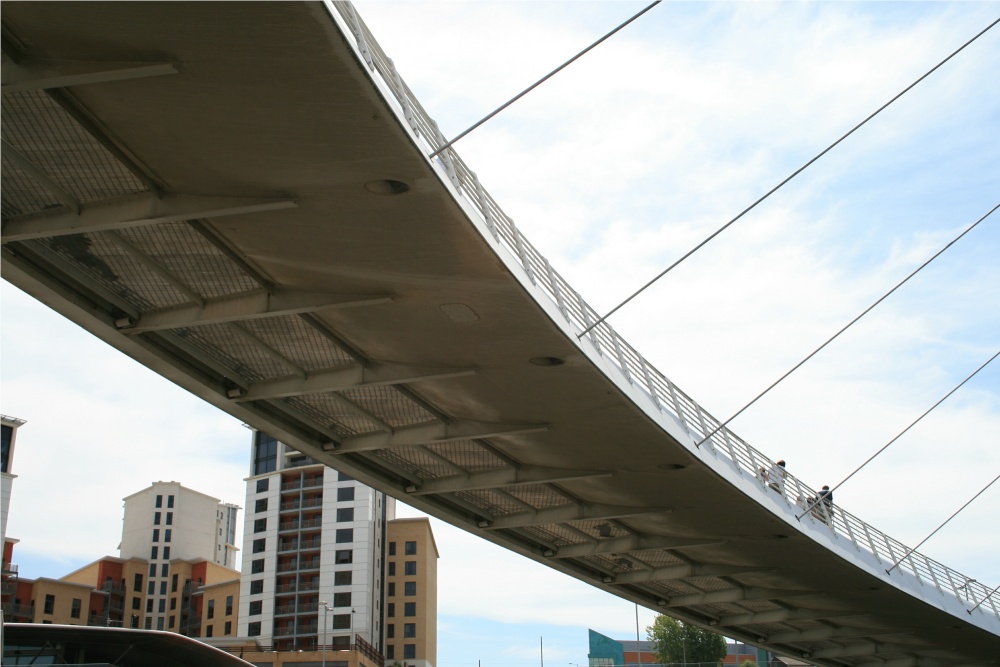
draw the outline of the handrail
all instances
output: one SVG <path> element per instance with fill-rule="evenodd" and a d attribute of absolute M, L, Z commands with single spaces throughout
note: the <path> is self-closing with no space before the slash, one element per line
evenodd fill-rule
<path fill-rule="evenodd" d="M 604 321 L 591 329 L 583 340 L 589 340 L 596 352 L 621 372 L 625 381 L 643 392 L 660 412 L 671 416 L 697 442 L 707 438 L 703 445 L 711 454 L 729 459 L 739 473 L 759 477 L 760 469 L 768 470 L 775 462 L 740 438 L 670 381 Z M 476 210 L 497 244 L 504 246 L 520 264 L 530 282 L 541 290 L 557 307 L 569 325 L 582 333 L 601 317 L 551 266 L 549 262 L 521 233 L 451 146 L 433 158 L 461 197 Z M 389 91 L 415 137 L 423 146 L 428 157 L 446 144 L 437 126 L 402 79 L 350 2 L 342 0 L 327 0 L 328 5 L 338 12 L 349 29 L 372 74 L 378 76 Z M 1000 601 L 990 588 L 917 552 L 911 552 L 897 568 L 952 594 L 961 601 L 989 609 L 1000 619 Z M 899 542 L 833 504 L 831 521 L 824 522 L 833 532 L 890 565 L 896 562 L 895 552 L 905 554 L 910 550 Z M 817 491 L 787 473 L 780 494 L 791 506 L 797 499 L 817 498 Z M 770 487 L 761 479 L 761 493 L 772 493 Z M 790 498 L 784 492 L 794 487 L 796 495 Z M 808 521 L 821 521 L 809 515 Z"/>

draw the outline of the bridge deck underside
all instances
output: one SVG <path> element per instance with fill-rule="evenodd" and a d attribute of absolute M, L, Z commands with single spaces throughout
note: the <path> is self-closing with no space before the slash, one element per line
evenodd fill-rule
<path fill-rule="evenodd" d="M 3 97 L 3 276 L 122 351 L 215 405 L 317 458 L 446 521 L 625 598 L 758 645 L 825 665 L 922 665 L 997 664 L 998 639 L 872 576 L 800 533 L 726 481 L 642 412 L 541 309 L 462 211 L 381 96 L 323 5 L 294 3 L 8 3 L 4 5 L 4 68 L 26 82 Z M 407 183 L 410 191 L 397 196 L 368 191 L 386 179 Z M 60 84 L 42 88 L 29 82 L 49 78 Z M 538 364 L 548 357 L 566 361 L 560 365 Z"/>

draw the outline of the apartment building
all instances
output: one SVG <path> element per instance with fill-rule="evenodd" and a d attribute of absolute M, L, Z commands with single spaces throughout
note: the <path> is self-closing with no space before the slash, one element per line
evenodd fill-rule
<path fill-rule="evenodd" d="M 251 474 L 247 479 L 247 490 L 238 635 L 256 639 L 257 643 L 279 651 L 337 649 L 358 645 L 382 652 L 384 646 L 383 627 L 384 569 L 383 556 L 387 522 L 395 516 L 395 500 L 313 460 L 263 432 L 253 432 Z"/>
<path fill-rule="evenodd" d="M 384 655 L 390 661 L 398 661 L 412 667 L 433 667 L 436 663 L 437 568 L 438 552 L 428 518 L 398 518 L 388 523 L 386 557 L 386 610 L 385 629 L 386 639 Z"/>
<path fill-rule="evenodd" d="M 8 516 L 13 480 L 17 477 L 12 473 L 14 452 L 18 429 L 26 422 L 24 420 L 0 414 L 0 545 L 6 543 Z M 5 572 L 10 561 L 5 557 L 4 561 Z"/>

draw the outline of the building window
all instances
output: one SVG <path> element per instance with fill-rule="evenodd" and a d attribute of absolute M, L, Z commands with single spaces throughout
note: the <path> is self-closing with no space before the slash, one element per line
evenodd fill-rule
<path fill-rule="evenodd" d="M 154 542 L 158 542 L 160 538 L 160 533 L 159 529 L 153 529 L 152 534 L 152 541 Z"/>
<path fill-rule="evenodd" d="M 395 571 L 395 567 L 396 563 L 393 561 L 388 563 L 388 575 L 391 576 L 395 576 L 396 572 Z"/>
<path fill-rule="evenodd" d="M 157 630 L 161 631 L 164 630 L 164 619 L 163 617 L 159 617 L 158 619 L 157 617 Z"/>
<path fill-rule="evenodd" d="M 261 622 L 252 622 L 248 624 L 248 630 L 247 634 L 251 637 L 260 636 L 261 632 Z"/>
<path fill-rule="evenodd" d="M 170 599 L 170 603 L 169 607 L 171 611 L 177 610 L 176 609 L 177 601 L 177 597 L 171 597 Z"/>
<path fill-rule="evenodd" d="M 353 542 L 353 529 L 336 529 L 335 535 L 335 539 L 336 543 L 349 543 Z"/>
<path fill-rule="evenodd" d="M 352 571 L 339 571 L 334 573 L 334 585 L 336 586 L 351 585 L 352 581 Z"/>
<path fill-rule="evenodd" d="M 404 659 L 415 659 L 416 653 L 416 648 L 415 644 L 404 644 L 403 648 L 404 650 Z"/>
<path fill-rule="evenodd" d="M 396 543 L 393 541 L 388 544 L 388 555 L 393 556 L 397 555 L 396 554 Z"/>
<path fill-rule="evenodd" d="M 149 577 L 152 578 L 156 576 L 156 564 L 152 562 L 149 566 Z"/>
<path fill-rule="evenodd" d="M 170 559 L 170 547 L 166 545 L 163 549 L 163 557 L 166 561 Z"/>
<path fill-rule="evenodd" d="M 263 585 L 264 581 L 261 579 L 257 580 L 250 581 L 250 593 L 251 595 L 263 593 Z"/>
<path fill-rule="evenodd" d="M 176 616 L 172 615 L 168 617 L 168 628 L 172 630 L 175 626 L 175 617 Z"/>
<path fill-rule="evenodd" d="M 161 521 L 161 513 L 159 512 L 154 512 L 154 525 L 160 525 Z"/>
<path fill-rule="evenodd" d="M 417 565 L 416 561 L 406 561 L 404 567 L 404 574 L 408 576 L 415 576 L 417 573 Z"/>
<path fill-rule="evenodd" d="M 174 496 L 172 495 L 168 495 L 167 500 L 167 507 L 169 508 L 173 508 L 174 506 Z"/>
<path fill-rule="evenodd" d="M 160 584 L 160 595 L 164 597 L 167 593 L 167 581 L 161 581 Z"/>
<path fill-rule="evenodd" d="M 232 633 L 232 622 L 230 621 L 226 621 L 224 627 L 224 635 L 229 637 Z"/>
<path fill-rule="evenodd" d="M 394 624 L 388 624 L 386 627 L 386 638 L 395 638 L 395 628 Z"/>
<path fill-rule="evenodd" d="M 387 585 L 387 596 L 395 596 L 395 582 L 389 582 Z"/>
<path fill-rule="evenodd" d="M 254 559 L 251 564 L 251 574 L 263 573 L 264 569 L 264 559 Z"/>
<path fill-rule="evenodd" d="M 257 480 L 256 485 L 256 492 L 259 493 L 268 491 L 269 487 L 269 478 L 265 478 Z"/>
<path fill-rule="evenodd" d="M 166 562 L 161 565 L 161 577 L 167 577 L 169 573 L 169 566 Z"/>
<path fill-rule="evenodd" d="M 71 605 L 71 618 L 80 618 L 81 606 L 81 599 L 77 599 L 73 598 Z"/>
<path fill-rule="evenodd" d="M 131 628 L 135 629 L 139 629 L 139 622 L 140 618 L 138 614 L 131 614 Z"/>
<path fill-rule="evenodd" d="M 386 614 L 387 618 L 391 618 L 395 617 L 395 603 L 387 603 Z"/>
<path fill-rule="evenodd" d="M 175 573 L 171 578 L 171 592 L 177 592 L 178 586 L 179 575 Z"/>
<path fill-rule="evenodd" d="M 254 520 L 254 533 L 266 532 L 267 518 L 263 518 Z"/>
<path fill-rule="evenodd" d="M 336 614 L 333 616 L 332 627 L 334 629 L 350 629 L 351 625 L 351 614 Z"/>
<path fill-rule="evenodd" d="M 268 508 L 268 498 L 262 498 L 256 500 L 255 505 L 255 512 L 265 512 Z"/>
<path fill-rule="evenodd" d="M 258 475 L 276 471 L 278 441 L 269 435 L 260 431 L 255 432 L 254 453 L 253 474 Z"/>
<path fill-rule="evenodd" d="M 215 600 L 210 598 L 207 602 L 207 608 L 206 619 L 214 619 L 215 604 Z"/>
<path fill-rule="evenodd" d="M 338 508 L 336 512 L 336 518 L 337 522 L 349 522 L 354 520 L 354 508 L 350 507 L 345 508 Z"/>
<path fill-rule="evenodd" d="M 165 613 L 166 609 L 166 600 L 161 598 L 158 602 L 158 613 Z"/>
<path fill-rule="evenodd" d="M 234 599 L 232 595 L 226 597 L 225 615 L 228 616 L 232 615 L 233 611 L 233 605 Z"/>
<path fill-rule="evenodd" d="M 404 547 L 404 551 L 405 555 L 416 555 L 417 551 L 417 543 L 414 541 L 406 541 Z"/>
<path fill-rule="evenodd" d="M 148 629 L 152 629 L 152 618 L 148 616 L 145 620 L 144 625 L 145 629 L 150 630 Z"/>
<path fill-rule="evenodd" d="M 386 657 L 390 659 L 394 659 L 395 657 L 394 652 L 395 646 L 392 644 L 390 644 L 386 646 Z"/>
<path fill-rule="evenodd" d="M 155 506 L 156 508 L 160 508 L 162 507 L 162 503 L 163 497 L 162 495 L 156 495 L 155 500 Z"/>
<path fill-rule="evenodd" d="M 137 611 L 141 609 L 141 598 L 137 597 L 133 597 L 131 605 L 132 610 L 137 610 Z"/>
<path fill-rule="evenodd" d="M 172 519 L 173 513 L 171 512 L 167 512 L 166 515 L 166 525 L 172 525 Z"/>
<path fill-rule="evenodd" d="M 351 606 L 351 595 L 350 591 L 345 593 L 335 593 L 333 597 L 333 607 L 347 607 Z"/>
<path fill-rule="evenodd" d="M 155 582 L 153 581 L 149 581 L 147 585 L 147 594 L 150 595 L 154 595 L 155 593 Z"/>
<path fill-rule="evenodd" d="M 262 601 L 258 600 L 256 601 L 251 601 L 249 604 L 249 615 L 260 615 L 262 612 Z"/>
<path fill-rule="evenodd" d="M 353 478 L 342 472 L 338 472 L 338 481 L 353 481 Z"/>
<path fill-rule="evenodd" d="M 338 488 L 337 493 L 337 501 L 342 502 L 353 501 L 355 498 L 355 490 L 353 486 L 351 487 L 344 487 Z"/>
<path fill-rule="evenodd" d="M 404 596 L 416 596 L 416 582 L 412 581 L 408 581 L 404 583 Z"/>
<path fill-rule="evenodd" d="M 206 630 L 205 637 L 210 639 L 213 635 L 213 629 L 214 629 L 213 625 L 207 625 Z"/>
<path fill-rule="evenodd" d="M 165 529 L 164 540 L 166 542 L 171 542 L 172 533 L 172 529 Z"/>
<path fill-rule="evenodd" d="M 153 611 L 153 600 L 151 599 L 147 599 L 146 604 L 146 613 L 150 615 Z"/>
<path fill-rule="evenodd" d="M 411 617 L 416 615 L 416 602 L 406 602 L 404 606 L 404 616 Z"/>
<path fill-rule="evenodd" d="M 140 573 L 134 573 L 133 592 L 141 592 L 142 588 L 143 575 Z"/>
<path fill-rule="evenodd" d="M 154 545 L 154 546 L 151 547 L 151 554 L 150 559 L 155 561 L 158 557 L 158 547 Z"/>
<path fill-rule="evenodd" d="M 416 623 L 404 623 L 404 638 L 412 638 L 416 636 Z"/>
<path fill-rule="evenodd" d="M 266 545 L 266 538 L 260 538 L 253 540 L 252 548 L 252 553 L 261 553 L 265 551 Z"/>
<path fill-rule="evenodd" d="M 353 562 L 353 554 L 352 550 L 336 550 L 335 553 L 335 564 L 347 564 Z"/>

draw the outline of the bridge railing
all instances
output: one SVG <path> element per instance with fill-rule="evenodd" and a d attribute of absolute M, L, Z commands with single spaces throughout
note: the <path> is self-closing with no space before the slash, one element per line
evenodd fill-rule
<path fill-rule="evenodd" d="M 527 239 L 480 183 L 477 176 L 451 147 L 441 150 L 447 143 L 437 126 L 420 104 L 349 2 L 326 0 L 348 26 L 369 69 L 393 95 L 393 100 L 417 139 L 423 143 L 428 155 L 438 153 L 433 159 L 462 197 L 474 207 L 496 242 L 505 247 L 518 259 L 528 279 L 551 299 L 568 323 L 590 341 L 595 351 L 616 366 L 628 383 L 644 392 L 659 410 L 672 416 L 694 438 L 698 445 L 730 460 L 741 475 L 748 474 L 759 479 L 762 493 L 774 493 L 759 471 L 771 469 L 774 462 L 727 428 L 653 366 L 606 322 L 593 326 L 601 317 Z M 836 505 L 824 518 L 816 519 L 817 512 L 803 512 L 806 520 L 820 520 L 838 537 L 847 538 L 858 548 L 874 555 L 882 562 L 911 574 L 923 585 L 932 585 L 955 596 L 971 607 L 989 609 L 1000 619 L 1000 605 L 988 587 L 914 551 Z M 804 511 L 818 493 L 793 476 L 787 474 L 779 492 L 790 505 L 798 505 Z"/>

